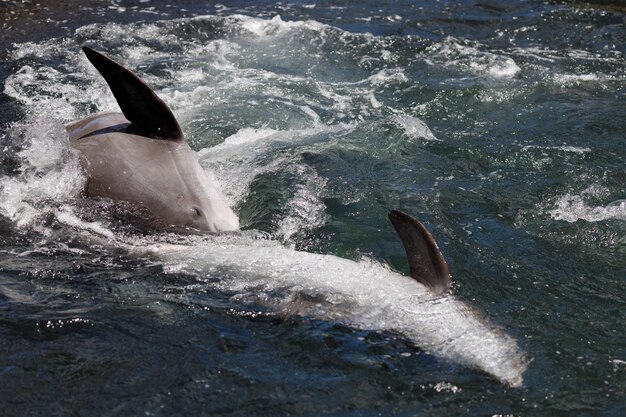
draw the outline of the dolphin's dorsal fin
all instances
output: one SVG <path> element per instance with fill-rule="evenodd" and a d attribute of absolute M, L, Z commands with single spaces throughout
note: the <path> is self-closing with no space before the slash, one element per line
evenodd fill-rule
<path fill-rule="evenodd" d="M 179 125 L 174 115 L 164 102 L 154 93 L 150 87 L 130 71 L 106 56 L 88 47 L 82 47 L 84 52 L 89 60 L 105 79 L 125 117 L 132 123 L 134 129 L 150 137 L 168 140 L 183 141 L 183 135 Z"/>
<path fill-rule="evenodd" d="M 452 278 L 446 262 L 436 242 L 424 225 L 411 216 L 398 210 L 392 210 L 389 214 L 389 218 L 400 237 L 405 248 L 410 268 L 410 273 L 412 277 L 430 289 L 430 291 L 437 295 L 441 294 L 450 288 Z"/>

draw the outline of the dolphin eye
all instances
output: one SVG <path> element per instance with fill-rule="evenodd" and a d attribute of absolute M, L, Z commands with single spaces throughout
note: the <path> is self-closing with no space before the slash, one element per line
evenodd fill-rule
<path fill-rule="evenodd" d="M 195 216 L 200 217 L 202 216 L 202 212 L 199 208 L 195 207 L 192 207 L 191 209 Z"/>

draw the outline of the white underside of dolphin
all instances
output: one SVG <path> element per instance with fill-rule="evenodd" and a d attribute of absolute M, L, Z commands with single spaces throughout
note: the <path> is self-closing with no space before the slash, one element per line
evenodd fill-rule
<path fill-rule="evenodd" d="M 331 255 L 323 255 L 293 250 L 273 241 L 259 241 L 247 235 L 212 236 L 192 246 L 164 244 L 156 244 L 134 249 L 138 254 L 153 253 L 172 272 L 182 272 L 202 277 L 220 278 L 214 285 L 219 289 L 237 294 L 239 301 L 261 304 L 281 313 L 338 322 L 366 330 L 385 330 L 399 333 L 429 354 L 490 374 L 505 384 L 515 388 L 521 386 L 527 362 L 516 341 L 499 328 L 491 324 L 471 307 L 448 292 L 438 296 L 413 278 L 402 275 L 377 262 L 366 260 L 356 262 Z"/>

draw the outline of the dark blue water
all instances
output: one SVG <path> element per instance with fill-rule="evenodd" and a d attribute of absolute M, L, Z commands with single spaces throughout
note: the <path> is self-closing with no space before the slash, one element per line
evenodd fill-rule
<path fill-rule="evenodd" d="M 277 416 L 282 415 L 412 415 L 621 416 L 626 412 L 625 280 L 626 274 L 626 36 L 623 4 L 588 6 L 581 3 L 507 2 L 230 2 L 226 4 L 102 1 L 45 5 L 11 1 L 0 4 L 1 50 L 0 141 L 0 414 L 4 416 L 129 415 Z M 140 74 L 172 108 L 204 167 L 214 174 L 252 239 L 245 260 L 264 250 L 267 238 L 294 249 L 378 264 L 408 272 L 403 249 L 385 215 L 397 207 L 420 218 L 436 236 L 455 276 L 454 293 L 513 338 L 529 362 L 522 388 L 509 388 L 487 373 L 423 351 L 410 338 L 379 325 L 366 329 L 342 319 L 350 307 L 339 304 L 332 318 L 274 307 L 285 299 L 284 282 L 267 280 L 257 294 L 236 285 L 245 278 L 216 268 L 204 242 L 151 230 L 135 207 L 81 196 L 85 177 L 66 142 L 63 124 L 99 111 L 118 110 L 106 86 L 79 51 L 86 44 L 103 51 Z M 159 242 L 186 245 L 195 261 L 132 250 Z M 308 287 L 296 290 L 297 305 L 333 304 L 332 296 Z M 218 245 L 240 244 L 227 237 Z M 285 259 L 272 258 L 279 270 Z"/>

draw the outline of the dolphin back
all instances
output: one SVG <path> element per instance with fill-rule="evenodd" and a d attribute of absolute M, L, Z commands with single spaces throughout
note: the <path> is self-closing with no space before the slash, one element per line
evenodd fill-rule
<path fill-rule="evenodd" d="M 182 131 L 173 113 L 163 101 L 153 92 L 151 88 L 133 73 L 116 62 L 91 48 L 84 46 L 83 50 L 89 60 L 103 77 L 109 86 L 118 104 L 124 115 L 131 123 L 133 131 L 140 135 L 157 139 L 180 141 L 184 140 Z"/>
<path fill-rule="evenodd" d="M 411 216 L 399 210 L 392 210 L 389 214 L 389 218 L 397 232 L 405 248 L 410 268 L 410 276 L 430 289 L 430 291 L 437 295 L 441 294 L 448 290 L 451 284 L 452 277 L 444 257 L 435 240 L 423 224 Z"/>

